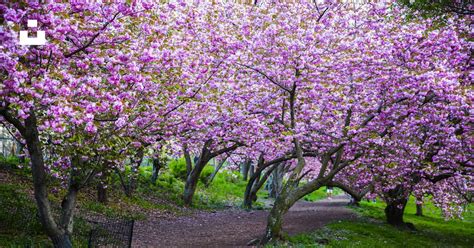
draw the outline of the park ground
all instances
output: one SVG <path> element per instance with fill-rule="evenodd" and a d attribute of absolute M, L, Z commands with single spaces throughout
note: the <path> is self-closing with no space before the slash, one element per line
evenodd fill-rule
<path fill-rule="evenodd" d="M 90 227 L 87 220 L 99 218 L 122 219 L 135 219 L 133 247 L 149 246 L 154 247 L 187 246 L 202 247 L 245 246 L 259 237 L 264 231 L 267 213 L 272 201 L 264 190 L 259 193 L 259 200 L 251 211 L 240 209 L 245 183 L 237 172 L 222 171 L 207 188 L 200 184 L 193 208 L 184 208 L 180 198 L 183 183 L 172 169 L 163 170 L 156 185 L 149 184 L 150 169 L 146 167 L 141 169 L 138 188 L 132 197 L 126 197 L 114 178 L 110 186 L 108 204 L 97 203 L 94 187 L 88 188 L 81 193 L 77 210 L 74 241 L 75 247 L 86 247 Z M 429 201 L 424 206 L 424 216 L 415 216 L 415 205 L 412 199 L 409 203 L 405 215 L 405 220 L 414 224 L 417 230 L 413 231 L 399 230 L 384 223 L 383 202 L 362 201 L 359 208 L 347 208 L 347 197 L 341 194 L 331 199 L 325 199 L 324 189 L 320 189 L 307 196 L 295 205 L 285 217 L 284 229 L 289 235 L 285 241 L 270 245 L 277 247 L 445 247 L 474 247 L 474 205 L 469 206 L 462 219 L 445 220 L 438 209 Z M 16 162 L 3 158 L 0 164 L 0 247 L 48 247 L 48 241 L 35 217 L 36 210 L 32 196 L 31 181 L 26 167 L 20 168 Z M 50 195 L 51 200 L 58 205 L 62 191 L 58 184 L 57 190 Z"/>

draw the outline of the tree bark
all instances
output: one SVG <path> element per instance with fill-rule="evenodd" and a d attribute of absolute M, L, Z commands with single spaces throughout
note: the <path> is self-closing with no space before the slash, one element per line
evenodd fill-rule
<path fill-rule="evenodd" d="M 200 174 L 205 166 L 209 161 L 211 158 L 209 148 L 212 142 L 212 140 L 207 140 L 209 141 L 206 141 L 203 147 L 200 155 L 194 167 L 191 171 L 187 177 L 185 184 L 184 190 L 183 199 L 185 206 L 190 206 L 192 203 L 193 197 L 196 189 Z"/>
<path fill-rule="evenodd" d="M 216 165 L 215 169 L 211 175 L 209 177 L 206 183 L 205 187 L 209 187 L 209 186 L 212 182 L 219 171 L 222 167 L 226 161 L 228 157 L 228 156 L 226 157 Z"/>
<path fill-rule="evenodd" d="M 241 164 L 242 168 L 241 171 L 243 178 L 244 181 L 247 181 L 249 177 L 248 177 L 250 166 L 251 162 L 252 163 L 250 159 L 248 159 Z"/>
<path fill-rule="evenodd" d="M 34 194 L 38 210 L 40 221 L 46 233 L 53 243 L 54 247 L 63 247 L 67 248 L 72 247 L 70 236 L 67 232 L 67 230 L 72 230 L 72 221 L 68 217 L 72 219 L 73 213 L 73 209 L 77 192 L 75 190 L 69 191 L 63 203 L 63 208 L 68 207 L 63 212 L 61 219 L 62 225 L 57 224 L 54 219 L 50 203 L 48 199 L 48 195 L 46 174 L 46 170 L 43 158 L 43 154 L 36 124 L 36 117 L 34 112 L 30 112 L 30 116 L 25 121 L 25 127 L 19 126 L 17 127 L 25 140 L 29 156 L 30 156 L 34 190 Z"/>
<path fill-rule="evenodd" d="M 186 180 L 184 191 L 183 199 L 186 206 L 191 206 L 192 204 L 193 197 L 196 190 L 199 177 L 203 169 L 209 160 L 207 158 L 203 157 L 203 158 L 198 160 L 198 161 L 191 172 L 188 176 Z"/>
<path fill-rule="evenodd" d="M 399 185 L 394 188 L 390 190 L 386 193 L 385 200 L 387 205 L 385 209 L 386 220 L 388 224 L 396 227 L 401 228 L 415 229 L 413 224 L 404 222 L 403 216 L 406 205 L 408 201 L 409 193 L 408 195 L 405 188 L 401 185 Z"/>
<path fill-rule="evenodd" d="M 54 247 L 59 248 L 71 248 L 73 247 L 71 241 L 70 235 L 66 234 L 61 234 L 63 235 L 59 235 L 52 237 L 50 237 Z"/>
<path fill-rule="evenodd" d="M 131 168 L 131 172 L 129 184 L 128 189 L 128 197 L 131 197 L 133 193 L 136 189 L 138 185 L 137 184 L 139 183 L 137 183 L 139 175 L 139 169 L 143 160 L 144 156 L 144 150 L 143 148 L 139 148 L 136 155 L 136 159 L 132 161 Z"/>
<path fill-rule="evenodd" d="M 187 172 L 186 176 L 189 176 L 193 168 L 193 163 L 190 154 L 188 150 L 188 148 L 187 144 L 184 144 L 183 147 L 183 152 L 186 164 Z"/>
<path fill-rule="evenodd" d="M 252 189 L 257 180 L 260 176 L 260 174 L 259 172 L 255 172 L 249 179 L 249 180 L 246 185 L 246 189 L 244 193 L 244 198 L 243 207 L 251 210 L 253 201 L 252 198 Z"/>
<path fill-rule="evenodd" d="M 108 201 L 107 196 L 107 190 L 103 182 L 98 182 L 97 185 L 97 198 L 98 202 L 102 203 L 103 204 L 107 204 Z"/>
<path fill-rule="evenodd" d="M 406 199 L 401 199 L 399 200 L 395 200 L 387 203 L 385 210 L 386 219 L 388 224 L 399 227 L 404 227 L 405 225 L 403 218 L 404 211 L 407 201 Z"/>
<path fill-rule="evenodd" d="M 201 153 L 198 158 L 196 162 L 194 167 L 187 177 L 184 190 L 183 198 L 185 206 L 189 206 L 192 204 L 192 200 L 197 186 L 198 180 L 200 176 L 202 171 L 208 162 L 213 158 L 220 155 L 225 153 L 229 153 L 237 148 L 243 144 L 237 142 L 231 146 L 223 148 L 213 152 L 211 152 L 210 147 L 213 141 L 212 139 L 208 139 L 203 145 Z"/>
<path fill-rule="evenodd" d="M 423 205 L 421 203 L 417 203 L 416 206 L 416 216 L 423 216 Z"/>
<path fill-rule="evenodd" d="M 158 178 L 158 175 L 160 170 L 162 166 L 161 162 L 159 158 L 154 158 L 153 161 L 153 167 L 151 179 L 152 184 L 154 184 L 155 185 Z"/>
<path fill-rule="evenodd" d="M 267 225 L 265 234 L 259 244 L 262 245 L 284 238 L 283 232 L 282 231 L 283 217 L 291 207 L 297 201 L 307 194 L 315 190 L 319 189 L 322 185 L 320 179 L 316 179 L 303 186 L 296 188 L 293 186 L 298 182 L 290 183 L 287 182 L 283 187 L 282 190 L 276 199 L 272 209 L 269 214 L 267 221 Z"/>
<path fill-rule="evenodd" d="M 271 181 L 269 191 L 269 197 L 273 198 L 277 198 L 282 189 L 283 178 L 284 174 L 283 167 L 284 169 L 284 164 L 279 164 L 281 165 L 276 166 L 271 175 Z"/>
<path fill-rule="evenodd" d="M 248 170 L 248 177 L 250 178 L 254 176 L 255 172 L 255 167 L 253 163 L 250 163 Z"/>

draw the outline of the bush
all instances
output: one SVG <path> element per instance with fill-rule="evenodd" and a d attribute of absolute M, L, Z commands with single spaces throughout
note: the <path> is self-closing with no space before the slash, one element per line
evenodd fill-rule
<path fill-rule="evenodd" d="M 180 179 L 184 181 L 186 180 L 187 174 L 186 162 L 184 158 L 178 158 L 180 159 L 173 160 L 168 164 L 171 173 L 174 177 Z M 214 171 L 214 167 L 207 165 L 203 168 L 203 169 L 200 175 L 199 180 L 204 183 L 206 183 L 210 176 L 213 172 Z"/>
<path fill-rule="evenodd" d="M 169 166 L 170 171 L 172 175 L 176 178 L 183 180 L 183 181 L 186 180 L 187 172 L 186 166 L 186 162 L 184 158 L 181 158 L 177 159 L 170 161 Z"/>
<path fill-rule="evenodd" d="M 0 156 L 0 167 L 13 168 L 17 168 L 21 163 L 20 158 L 16 156 L 9 156 L 5 157 L 1 155 Z"/>
<path fill-rule="evenodd" d="M 209 179 L 209 178 L 214 171 L 214 167 L 206 165 L 203 169 L 199 178 L 199 180 L 203 183 L 207 183 Z"/>

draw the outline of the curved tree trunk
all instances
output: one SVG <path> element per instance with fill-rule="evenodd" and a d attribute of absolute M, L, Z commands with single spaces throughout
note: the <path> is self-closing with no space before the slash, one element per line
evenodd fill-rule
<path fill-rule="evenodd" d="M 55 222 L 48 196 L 46 170 L 43 158 L 43 154 L 36 124 L 36 118 L 34 113 L 30 111 L 30 116 L 25 121 L 25 125 L 24 129 L 20 131 L 25 139 L 28 152 L 30 157 L 35 199 L 37 204 L 40 221 L 46 233 L 53 243 L 54 247 L 68 248 L 72 246 L 68 230 L 72 231 L 72 221 L 73 213 L 77 192 L 75 189 L 69 191 L 62 204 L 63 212 L 60 225 Z"/>
<path fill-rule="evenodd" d="M 252 208 L 252 202 L 253 204 L 252 197 L 252 189 L 257 180 L 260 176 L 261 172 L 255 172 L 249 179 L 249 180 L 246 185 L 246 189 L 244 193 L 244 198 L 243 207 L 248 209 Z"/>
<path fill-rule="evenodd" d="M 208 162 L 213 158 L 225 153 L 228 153 L 236 149 L 243 144 L 239 143 L 236 143 L 231 146 L 223 148 L 213 152 L 211 152 L 210 147 L 213 141 L 211 138 L 204 143 L 200 155 L 195 162 L 195 166 L 188 175 L 186 181 L 184 189 L 183 199 L 185 206 L 190 206 L 192 203 L 193 197 L 196 190 L 197 184 L 202 171 Z M 187 166 L 190 164 L 186 158 L 186 160 Z"/>
<path fill-rule="evenodd" d="M 211 158 L 210 152 L 208 147 L 209 147 L 212 142 L 211 140 L 208 140 L 204 145 L 202 149 L 201 153 L 190 173 L 188 175 L 185 184 L 183 198 L 184 204 L 189 207 L 192 203 L 193 198 L 197 185 L 200 176 L 202 171 Z"/>
<path fill-rule="evenodd" d="M 209 177 L 206 182 L 205 185 L 206 188 L 209 187 L 209 186 L 212 182 L 219 171 L 221 169 L 228 158 L 230 156 L 228 156 L 223 159 L 224 160 L 219 161 L 217 165 L 215 165 L 215 168 L 213 172 Z"/>
<path fill-rule="evenodd" d="M 207 159 L 199 159 L 198 161 L 191 172 L 188 176 L 185 183 L 183 199 L 186 206 L 190 206 L 192 203 L 193 197 L 196 190 L 197 184 L 201 173 L 208 161 Z"/>

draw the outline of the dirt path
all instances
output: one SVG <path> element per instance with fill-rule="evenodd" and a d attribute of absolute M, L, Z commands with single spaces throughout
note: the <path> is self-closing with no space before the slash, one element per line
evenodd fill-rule
<path fill-rule="evenodd" d="M 266 220 L 268 211 L 258 210 L 248 212 L 234 209 L 214 212 L 199 212 L 189 216 L 179 217 L 171 219 L 156 219 L 150 216 L 147 221 L 137 222 L 135 226 L 133 241 L 133 247 L 244 247 L 250 240 L 261 237 L 265 230 Z M 318 202 L 297 202 L 286 215 L 284 219 L 284 230 L 291 235 L 312 231 L 334 221 L 355 218 L 354 212 L 345 207 L 349 201 L 345 196 L 341 195 L 330 200 L 326 199 Z"/>

